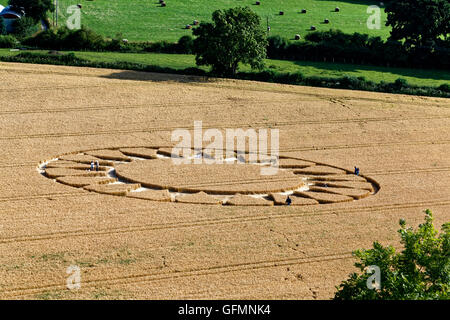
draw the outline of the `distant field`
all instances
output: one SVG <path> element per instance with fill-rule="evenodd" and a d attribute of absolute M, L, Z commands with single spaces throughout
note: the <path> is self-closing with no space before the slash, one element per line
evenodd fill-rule
<path fill-rule="evenodd" d="M 379 4 L 379 1 L 352 0 L 344 1 L 314 0 L 262 0 L 260 6 L 254 6 L 255 0 L 166 0 L 167 7 L 160 7 L 157 0 L 143 1 L 117 0 L 97 0 L 93 1 L 79 0 L 59 0 L 59 20 L 61 25 L 69 15 L 67 12 L 67 7 L 78 3 L 82 4 L 82 24 L 93 29 L 107 37 L 113 37 L 120 33 L 129 40 L 144 41 L 168 40 L 173 41 L 178 40 L 182 35 L 191 34 L 190 30 L 183 29 L 186 24 L 191 24 L 194 19 L 201 21 L 210 20 L 213 10 L 241 6 L 249 6 L 262 17 L 265 29 L 268 16 L 272 35 L 278 34 L 292 39 L 295 34 L 306 35 L 310 26 L 314 25 L 319 30 L 327 30 L 331 28 L 336 28 L 348 33 L 359 32 L 386 38 L 389 34 L 389 29 L 383 25 L 386 17 L 382 9 L 382 22 L 380 30 L 369 30 L 365 24 L 369 15 L 366 12 L 368 5 Z M 325 18 L 331 20 L 329 25 L 322 23 Z M 342 10 L 338 13 L 332 12 L 336 6 Z M 307 9 L 307 14 L 300 14 L 301 9 Z M 6 4 L 8 0 L 0 0 L 1 4 Z M 283 16 L 278 15 L 280 11 L 286 12 Z"/>
<path fill-rule="evenodd" d="M 302 72 L 305 76 L 340 77 L 346 75 L 358 77 L 363 76 L 367 79 L 378 83 L 379 81 L 392 82 L 399 78 L 403 78 L 412 84 L 424 86 L 438 86 L 444 83 L 450 83 L 450 72 L 446 71 L 417 69 L 395 68 L 389 68 L 361 65 L 296 61 L 274 60 L 266 59 L 266 67 L 279 72 Z M 157 65 L 161 67 L 168 67 L 176 69 L 184 69 L 190 67 L 196 67 L 195 62 L 195 57 L 191 55 L 150 53 L 143 54 L 137 53 L 90 52 L 73 52 L 77 57 L 93 61 L 101 61 L 112 62 L 123 61 L 151 65 Z M 0 49 L 0 55 L 4 56 L 16 54 L 16 52 L 10 52 L 9 49 Z M 250 71 L 249 66 L 241 65 L 240 70 L 245 71 Z M 209 69 L 203 67 L 204 71 Z M 36 51 L 39 52 L 47 52 L 45 51 Z"/>

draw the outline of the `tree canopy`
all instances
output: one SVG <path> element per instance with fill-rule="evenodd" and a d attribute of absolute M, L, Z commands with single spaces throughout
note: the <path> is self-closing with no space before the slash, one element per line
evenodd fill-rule
<path fill-rule="evenodd" d="M 359 250 L 354 253 L 359 260 L 355 265 L 363 273 L 359 274 L 354 273 L 338 287 L 335 296 L 335 300 L 386 300 L 390 299 L 401 300 L 440 299 L 450 299 L 450 223 L 443 224 L 441 234 L 433 227 L 433 217 L 431 211 L 426 210 L 425 223 L 419 225 L 418 231 L 407 227 L 405 220 L 400 220 L 400 228 L 399 232 L 404 249 L 399 253 L 391 246 L 384 247 L 376 241 L 371 250 Z M 379 288 L 369 288 L 368 281 L 373 275 L 366 272 L 368 267 L 373 269 L 373 265 L 379 268 L 380 278 Z"/>
<path fill-rule="evenodd" d="M 385 12 L 387 13 L 387 19 L 386 26 L 391 26 L 392 28 L 390 39 L 395 40 L 404 40 L 407 46 L 428 46 L 433 47 L 438 40 L 448 40 L 450 33 L 450 0 L 386 0 Z"/>
<path fill-rule="evenodd" d="M 264 59 L 266 56 L 267 41 L 265 33 L 260 24 L 261 20 L 259 16 L 247 7 L 238 7 L 225 10 L 218 10 L 213 13 L 212 17 L 213 23 L 201 23 L 200 26 L 193 30 L 193 34 L 198 37 L 194 41 L 194 51 L 197 65 L 211 65 L 213 73 L 221 75 L 232 75 L 236 74 L 240 62 L 248 64 L 255 69 L 262 69 L 264 65 Z"/>
<path fill-rule="evenodd" d="M 33 19 L 36 23 L 42 19 L 46 20 L 46 15 L 48 11 L 54 11 L 55 7 L 54 8 L 53 0 L 9 0 L 9 4 L 13 9 L 18 11 L 23 10 L 26 16 Z"/>

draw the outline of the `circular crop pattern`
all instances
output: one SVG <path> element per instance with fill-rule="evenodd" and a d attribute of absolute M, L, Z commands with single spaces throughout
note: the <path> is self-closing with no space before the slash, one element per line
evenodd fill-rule
<path fill-rule="evenodd" d="M 296 206 L 355 201 L 366 197 L 377 192 L 378 186 L 374 180 L 341 168 L 293 157 L 280 157 L 277 164 L 257 160 L 246 152 L 234 152 L 231 157 L 216 159 L 212 150 L 190 151 L 191 157 L 172 156 L 170 147 L 134 147 L 133 148 L 103 149 L 63 155 L 55 159 L 44 162 L 38 167 L 40 173 L 56 182 L 93 192 L 152 201 L 162 201 L 183 203 L 217 205 L 256 206 L 288 205 Z M 275 169 L 271 175 L 262 174 L 262 169 Z"/>

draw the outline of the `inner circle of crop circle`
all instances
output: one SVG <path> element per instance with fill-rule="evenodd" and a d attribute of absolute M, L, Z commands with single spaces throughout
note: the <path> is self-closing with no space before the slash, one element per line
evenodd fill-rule
<path fill-rule="evenodd" d="M 131 198 L 137 201 L 153 201 L 203 205 L 260 206 L 305 206 L 356 201 L 375 194 L 379 188 L 378 183 L 372 179 L 363 175 L 355 174 L 350 170 L 296 157 L 280 156 L 275 173 L 271 175 L 261 175 L 261 168 L 275 165 L 272 163 L 255 160 L 247 152 L 235 151 L 233 156 L 218 162 L 192 161 L 196 159 L 215 159 L 207 149 L 192 151 L 193 156 L 189 158 L 178 157 L 183 160 L 190 160 L 183 163 L 173 161 L 171 148 L 151 146 L 103 149 L 85 151 L 62 155 L 54 159 L 42 162 L 38 167 L 38 171 L 44 176 L 58 183 L 96 193 Z"/>
<path fill-rule="evenodd" d="M 279 170 L 275 175 L 261 175 L 261 170 L 260 166 L 246 163 L 234 164 L 181 164 L 175 165 L 170 161 L 163 159 L 156 159 L 152 161 L 134 161 L 129 163 L 121 164 L 116 167 L 116 175 L 122 179 L 139 183 L 144 187 L 166 189 L 179 192 L 205 192 L 211 194 L 260 194 L 272 192 L 282 192 L 285 190 L 294 190 L 303 186 L 304 182 L 299 176 L 290 171 L 284 170 Z"/>

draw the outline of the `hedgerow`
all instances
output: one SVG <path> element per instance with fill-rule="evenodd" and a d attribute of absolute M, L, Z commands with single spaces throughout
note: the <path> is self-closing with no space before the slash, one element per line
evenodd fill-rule
<path fill-rule="evenodd" d="M 399 78 L 395 82 L 391 83 L 383 82 L 377 83 L 367 80 L 363 77 L 344 76 L 339 78 L 319 77 L 313 76 L 309 78 L 298 72 L 294 73 L 282 73 L 268 69 L 258 72 L 238 72 L 235 77 L 238 79 L 259 81 L 308 86 L 357 90 L 383 92 L 413 95 L 429 96 L 450 98 L 450 85 L 444 84 L 438 87 L 418 86 L 410 84 L 404 79 Z M 115 62 L 101 62 L 91 61 L 78 58 L 74 53 L 64 54 L 47 54 L 28 52 L 23 52 L 13 56 L 6 56 L 0 57 L 0 60 L 10 62 L 64 65 L 129 70 L 151 72 L 167 73 L 204 76 L 218 76 L 198 68 L 175 69 L 173 68 L 119 61 Z"/>

